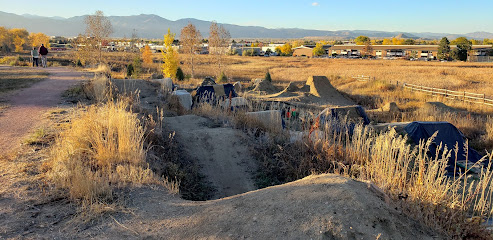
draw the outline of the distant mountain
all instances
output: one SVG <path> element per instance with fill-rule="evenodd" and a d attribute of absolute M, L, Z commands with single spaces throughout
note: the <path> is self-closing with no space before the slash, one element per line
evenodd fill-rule
<path fill-rule="evenodd" d="M 406 33 L 402 33 L 396 36 L 395 37 L 395 38 L 400 39 L 419 39 L 419 37 L 417 37 L 417 36 Z"/>
<path fill-rule="evenodd" d="M 257 26 L 242 26 L 231 24 L 222 24 L 231 34 L 232 38 L 281 38 L 328 37 L 343 39 L 348 39 L 355 38 L 360 35 L 364 35 L 373 38 L 390 38 L 396 36 L 400 36 L 404 38 L 421 38 L 438 39 L 444 36 L 454 39 L 459 36 L 464 36 L 477 39 L 488 38 L 493 38 L 493 33 L 485 32 L 477 32 L 460 35 L 443 33 L 419 33 L 393 32 L 362 30 L 344 30 L 332 31 L 314 30 L 294 28 L 285 28 L 273 29 Z M 112 23 L 114 31 L 112 37 L 130 37 L 135 30 L 139 37 L 148 38 L 155 38 L 162 39 L 168 28 L 179 36 L 181 29 L 189 23 L 194 24 L 204 37 L 208 37 L 209 29 L 211 22 L 191 18 L 181 19 L 174 21 L 152 14 L 140 14 L 142 15 L 124 16 L 110 16 L 108 17 Z M 63 36 L 72 37 L 84 32 L 85 28 L 84 21 L 85 16 L 78 16 L 69 18 L 55 17 L 45 17 L 27 14 L 19 15 L 0 11 L 0 26 L 4 26 L 10 28 L 25 28 L 30 32 L 42 32 L 51 36 Z"/>

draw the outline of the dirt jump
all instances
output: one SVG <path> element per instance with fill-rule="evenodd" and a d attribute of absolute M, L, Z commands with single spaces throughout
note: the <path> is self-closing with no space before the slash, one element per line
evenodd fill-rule
<path fill-rule="evenodd" d="M 296 103 L 307 104 L 314 104 L 325 107 L 342 106 L 348 106 L 355 105 L 355 103 L 340 93 L 337 89 L 333 87 L 328 78 L 324 76 L 310 76 L 304 86 L 298 87 L 291 82 L 283 91 L 268 95 L 252 95 L 256 92 L 252 91 L 249 96 L 263 100 L 272 101 L 276 101 Z"/>
<path fill-rule="evenodd" d="M 165 118 L 164 122 L 168 129 L 176 133 L 176 138 L 188 156 L 194 159 L 201 167 L 202 172 L 217 190 L 212 198 L 216 199 L 234 195 L 250 191 L 256 189 L 251 175 L 251 171 L 255 171 L 255 163 L 249 151 L 247 139 L 241 131 L 232 128 L 215 126 L 211 120 L 201 117 L 193 115 L 187 115 L 183 116 Z"/>
<path fill-rule="evenodd" d="M 44 69 L 50 74 L 47 79 L 35 84 L 28 88 L 22 89 L 10 96 L 7 101 L 11 106 L 0 114 L 0 156 L 15 151 L 20 145 L 23 138 L 31 131 L 37 128 L 42 120 L 42 115 L 51 108 L 56 107 L 62 100 L 61 94 L 71 86 L 81 80 L 83 76 L 88 76 L 88 73 L 77 72 L 68 68 L 54 67 Z"/>
<path fill-rule="evenodd" d="M 380 195 L 365 183 L 330 174 L 312 176 L 293 182 L 216 200 L 198 202 L 186 201 L 175 195 L 170 195 L 164 189 L 138 188 L 128 193 L 131 212 L 115 214 L 98 224 L 77 230 L 62 223 L 42 235 L 31 233 L 24 237 L 67 238 L 128 239 L 446 239 L 424 227 L 420 223 L 410 219 L 397 210 L 387 205 Z"/>

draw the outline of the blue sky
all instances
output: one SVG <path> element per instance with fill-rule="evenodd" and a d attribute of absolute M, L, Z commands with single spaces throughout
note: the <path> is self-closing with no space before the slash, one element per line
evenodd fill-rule
<path fill-rule="evenodd" d="M 57 16 L 68 17 L 89 14 L 101 9 L 107 15 L 137 15 L 142 13 L 153 14 L 172 20 L 183 18 L 195 18 L 203 20 L 214 20 L 221 23 L 262 26 L 270 28 L 298 28 L 328 30 L 373 30 L 414 32 L 465 33 L 479 31 L 493 32 L 493 0 L 478 0 L 474 1 L 454 0 L 415 0 L 411 1 L 391 0 L 370 1 L 366 0 L 249 0 L 245 1 L 217 0 L 160 0 L 101 0 L 97 1 L 91 0 L 79 1 L 63 0 L 48 1 L 30 0 L 23 0 L 18 4 L 12 4 L 12 0 L 0 0 L 1 11 L 19 14 L 25 13 L 44 16 Z"/>

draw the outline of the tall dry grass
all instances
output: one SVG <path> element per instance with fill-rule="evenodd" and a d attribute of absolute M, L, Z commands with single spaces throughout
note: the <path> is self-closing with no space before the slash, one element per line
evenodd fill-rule
<path fill-rule="evenodd" d="M 59 187 L 68 191 L 70 198 L 81 202 L 83 206 L 89 206 L 98 203 L 107 203 L 113 200 L 113 188 L 129 184 L 155 183 L 156 179 L 151 170 L 147 168 L 145 160 L 146 156 L 144 145 L 145 129 L 136 114 L 128 112 L 128 103 L 124 101 L 110 101 L 104 104 L 90 106 L 80 111 L 57 137 L 51 153 L 51 160 L 46 164 L 47 176 Z"/>

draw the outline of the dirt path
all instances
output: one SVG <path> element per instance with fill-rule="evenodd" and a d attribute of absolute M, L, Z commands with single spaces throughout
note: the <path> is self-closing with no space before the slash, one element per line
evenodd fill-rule
<path fill-rule="evenodd" d="M 202 167 L 201 171 L 208 179 L 216 187 L 217 191 L 214 196 L 215 199 L 221 198 L 247 192 L 255 189 L 251 175 L 248 171 L 254 170 L 255 165 L 249 152 L 248 145 L 242 132 L 232 128 L 214 127 L 212 122 L 205 118 L 193 115 L 166 118 L 165 123 L 171 131 L 175 131 L 178 142 L 183 146 L 185 151 L 188 156 L 195 158 Z"/>
<path fill-rule="evenodd" d="M 61 94 L 72 85 L 83 79 L 81 78 L 88 73 L 77 72 L 68 68 L 55 67 L 45 69 L 50 75 L 46 80 L 39 82 L 28 88 L 22 89 L 10 96 L 7 100 L 10 107 L 0 114 L 0 155 L 8 154 L 16 150 L 20 145 L 23 138 L 31 131 L 37 127 L 42 119 L 42 114 L 49 109 L 57 106 L 61 100 Z"/>

